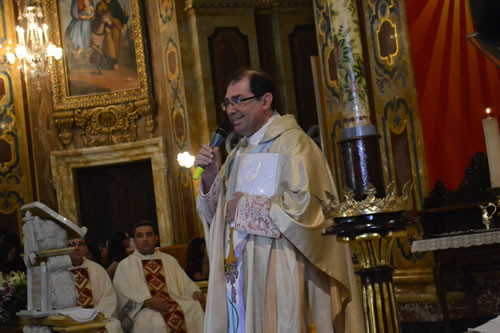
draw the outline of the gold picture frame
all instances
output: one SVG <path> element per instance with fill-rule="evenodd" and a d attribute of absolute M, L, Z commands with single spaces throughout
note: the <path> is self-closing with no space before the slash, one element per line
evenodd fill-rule
<path fill-rule="evenodd" d="M 59 47 L 63 48 L 63 58 L 53 62 L 50 69 L 54 107 L 54 117 L 60 141 L 67 146 L 73 139 L 72 130 L 75 126 L 82 128 L 82 136 L 85 146 L 94 146 L 135 141 L 137 128 L 137 119 L 145 117 L 146 130 L 153 132 L 154 122 L 152 116 L 153 102 L 145 52 L 143 26 L 141 14 L 140 0 L 42 0 L 45 14 L 51 24 L 51 40 Z"/>

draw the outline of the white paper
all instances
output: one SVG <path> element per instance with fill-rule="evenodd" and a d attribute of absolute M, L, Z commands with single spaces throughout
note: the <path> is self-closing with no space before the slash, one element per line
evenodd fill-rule
<path fill-rule="evenodd" d="M 240 158 L 238 173 L 236 183 L 235 192 L 241 192 L 252 195 L 260 195 L 270 197 L 276 194 L 279 171 L 279 160 L 280 154 L 274 153 L 250 153 L 248 154 L 242 154 Z"/>
<path fill-rule="evenodd" d="M 70 317 L 74 320 L 78 322 L 83 322 L 81 323 L 92 321 L 96 317 L 99 312 L 99 311 L 93 308 L 87 308 L 75 307 L 73 308 L 69 308 L 65 309 L 57 310 L 59 314 L 65 315 Z"/>
<path fill-rule="evenodd" d="M 484 324 L 472 329 L 468 330 L 474 332 L 487 333 L 496 333 L 500 332 L 500 315 Z"/>

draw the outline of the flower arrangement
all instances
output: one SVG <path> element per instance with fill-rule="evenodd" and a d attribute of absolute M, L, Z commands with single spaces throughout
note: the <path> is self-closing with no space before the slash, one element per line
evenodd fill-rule
<path fill-rule="evenodd" d="M 19 272 L 11 272 L 8 274 L 2 274 L 0 271 L 0 325 L 9 325 L 17 323 L 17 318 L 16 313 L 26 307 L 27 297 L 26 298 L 27 288 L 26 274 L 23 272 L 17 271 Z"/>

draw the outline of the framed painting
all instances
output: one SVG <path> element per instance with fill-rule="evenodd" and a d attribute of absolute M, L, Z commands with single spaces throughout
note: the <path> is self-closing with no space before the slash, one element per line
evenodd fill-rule
<path fill-rule="evenodd" d="M 150 100 L 150 86 L 147 74 L 141 13 L 139 0 L 43 0 L 46 13 L 50 18 L 49 22 L 53 22 L 52 31 L 53 39 L 63 50 L 63 57 L 51 66 L 51 77 L 55 112 L 135 102 L 143 106 Z"/>

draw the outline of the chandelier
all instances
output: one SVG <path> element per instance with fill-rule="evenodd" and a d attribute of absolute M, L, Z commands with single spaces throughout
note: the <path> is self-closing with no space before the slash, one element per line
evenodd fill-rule
<path fill-rule="evenodd" d="M 36 79 L 48 75 L 50 63 L 55 59 L 58 60 L 62 57 L 62 49 L 49 41 L 48 34 L 48 25 L 44 22 L 44 18 L 41 6 L 38 1 L 22 0 L 16 0 L 19 9 L 18 24 L 16 27 L 18 43 L 14 53 L 10 52 L 6 54 L 7 59 L 12 65 L 18 58 L 20 63 L 20 67 L 27 76 L 32 79 Z M 40 88 L 39 80 L 36 80 L 37 87 Z"/>

